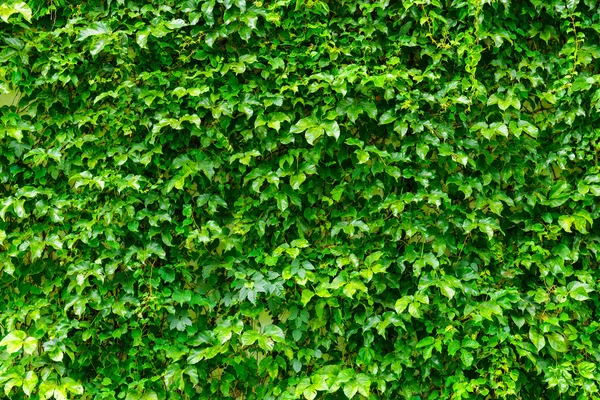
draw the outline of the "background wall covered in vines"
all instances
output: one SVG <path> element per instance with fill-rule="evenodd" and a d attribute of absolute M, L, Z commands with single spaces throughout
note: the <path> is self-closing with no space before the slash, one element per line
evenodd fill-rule
<path fill-rule="evenodd" d="M 272 0 L 105 1 L 9 0 L 0 5 L 0 391 L 9 399 L 350 399 L 591 399 L 599 397 L 600 325 L 597 318 L 599 273 L 600 8 L 596 0 L 503 1 L 485 0 Z"/>

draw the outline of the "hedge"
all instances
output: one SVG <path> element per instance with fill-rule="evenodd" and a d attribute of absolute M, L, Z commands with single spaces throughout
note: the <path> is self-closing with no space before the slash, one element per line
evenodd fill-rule
<path fill-rule="evenodd" d="M 63 0 L 5 0 L 0 6 L 0 124 L 0 382 L 6 399 L 363 399 L 598 399 L 600 353 L 599 289 L 600 215 L 600 7 L 596 0 L 255 0 L 102 0 L 74 3 Z"/>

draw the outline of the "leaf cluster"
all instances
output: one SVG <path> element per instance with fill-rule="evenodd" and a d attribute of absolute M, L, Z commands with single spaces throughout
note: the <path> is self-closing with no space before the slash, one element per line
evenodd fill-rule
<path fill-rule="evenodd" d="M 0 388 L 7 399 L 65 399 L 385 399 L 598 399 L 600 327 L 599 321 L 600 193 L 600 9 L 597 0 L 371 0 L 326 1 L 322 0 L 107 0 L 70 4 L 63 0 L 6 1 L 0 5 L 0 200 Z"/>

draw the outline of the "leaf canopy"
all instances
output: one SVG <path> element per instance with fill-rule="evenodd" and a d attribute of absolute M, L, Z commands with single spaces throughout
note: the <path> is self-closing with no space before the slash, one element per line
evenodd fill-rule
<path fill-rule="evenodd" d="M 358 399 L 598 399 L 600 240 L 600 129 L 600 8 L 597 0 L 463 1 L 184 0 L 176 1 L 107 0 L 69 4 L 63 0 L 4 0 L 0 6 L 0 382 L 5 398 L 16 399 Z"/>

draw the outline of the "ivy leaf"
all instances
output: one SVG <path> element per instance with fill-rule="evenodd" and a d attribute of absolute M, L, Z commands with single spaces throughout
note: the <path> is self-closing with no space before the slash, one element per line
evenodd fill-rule
<path fill-rule="evenodd" d="M 277 192 L 275 195 L 275 198 L 277 202 L 278 209 L 282 212 L 284 212 L 288 207 L 288 198 L 285 194 L 281 192 Z"/>
<path fill-rule="evenodd" d="M 567 352 L 568 350 L 568 345 L 566 340 L 563 335 L 559 334 L 560 333 L 553 332 L 548 335 L 548 341 L 550 345 L 555 351 L 560 352 Z"/>
<path fill-rule="evenodd" d="M 383 125 L 388 124 L 394 122 L 397 118 L 397 117 L 394 110 L 390 109 L 381 115 L 379 122 L 379 124 Z"/>
<path fill-rule="evenodd" d="M 284 60 L 278 57 L 275 58 L 269 61 L 269 63 L 274 70 L 279 69 L 281 69 L 285 68 L 285 64 Z"/>
<path fill-rule="evenodd" d="M 395 311 L 399 314 L 401 314 L 408 306 L 411 302 L 411 301 L 408 297 L 404 297 L 402 298 L 397 300 L 395 304 Z"/>
<path fill-rule="evenodd" d="M 362 101 L 361 104 L 362 107 L 366 112 L 369 117 L 373 119 L 377 119 L 377 108 L 374 102 L 370 101 Z"/>
<path fill-rule="evenodd" d="M 306 176 L 305 174 L 301 172 L 301 173 L 294 175 L 293 174 L 290 178 L 290 183 L 291 187 L 295 190 L 298 190 L 301 184 L 305 181 L 306 181 Z"/>
<path fill-rule="evenodd" d="M 566 0 L 566 3 L 567 7 L 570 11 L 574 11 L 576 7 L 579 2 L 579 0 Z"/>
<path fill-rule="evenodd" d="M 244 332 L 241 337 L 241 340 L 242 346 L 246 347 L 251 345 L 255 343 L 260 337 L 260 333 L 256 330 L 251 330 Z"/>
<path fill-rule="evenodd" d="M 460 348 L 460 342 L 456 340 L 453 340 L 448 346 L 448 353 L 450 356 L 454 356 L 458 351 Z"/>
<path fill-rule="evenodd" d="M 303 395 L 307 400 L 311 400 L 315 399 L 317 395 L 317 391 L 314 388 L 310 387 L 303 391 Z"/>
<path fill-rule="evenodd" d="M 578 370 L 581 376 L 582 376 L 587 379 L 594 379 L 594 373 L 596 369 L 596 365 L 595 364 L 591 362 L 584 361 L 578 364 Z"/>
<path fill-rule="evenodd" d="M 569 284 L 568 287 L 569 291 L 569 295 L 574 299 L 578 301 L 584 301 L 590 299 L 588 293 L 594 290 L 586 284 L 581 282 L 576 281 Z"/>
<path fill-rule="evenodd" d="M 546 342 L 544 337 L 537 329 L 532 327 L 529 332 L 529 337 L 532 342 L 538 351 L 540 350 L 544 347 Z"/>
<path fill-rule="evenodd" d="M 434 342 L 435 342 L 435 338 L 431 336 L 429 336 L 422 339 L 417 343 L 416 348 L 421 348 L 429 346 L 433 346 Z"/>
<path fill-rule="evenodd" d="M 32 337 L 27 337 L 23 342 L 23 349 L 24 353 L 28 354 L 32 354 L 37 348 L 38 341 L 36 338 Z"/>
<path fill-rule="evenodd" d="M 305 137 L 307 141 L 310 145 L 312 145 L 323 135 L 324 131 L 323 127 L 319 126 L 313 126 L 315 127 L 310 127 L 306 130 L 305 135 Z"/>
<path fill-rule="evenodd" d="M 306 306 L 310 301 L 315 294 L 313 291 L 306 289 L 305 288 L 302 292 L 302 296 L 301 301 L 303 306 Z"/>
<path fill-rule="evenodd" d="M 86 28 L 82 29 L 79 34 L 76 40 L 79 41 L 85 40 L 88 37 L 101 35 L 110 34 L 111 32 L 109 28 L 106 23 L 102 22 L 95 22 Z"/>
<path fill-rule="evenodd" d="M 345 383 L 344 382 L 343 390 L 344 394 L 350 399 L 352 399 L 357 393 L 359 389 L 359 383 L 355 380 L 351 380 Z"/>
<path fill-rule="evenodd" d="M 318 124 L 315 118 L 316 117 L 309 116 L 311 117 L 306 117 L 301 119 L 294 125 L 290 128 L 290 132 L 293 133 L 300 133 L 310 128 L 316 127 Z"/>
<path fill-rule="evenodd" d="M 359 165 L 360 164 L 365 164 L 370 158 L 370 156 L 368 152 L 364 150 L 356 150 L 355 152 L 357 156 Z"/>
<path fill-rule="evenodd" d="M 30 7 L 24 2 L 15 2 L 11 3 L 4 3 L 0 4 L 0 17 L 7 23 L 10 16 L 14 14 L 20 14 L 29 22 L 31 22 L 32 16 L 32 11 Z"/>
<path fill-rule="evenodd" d="M 328 136 L 333 137 L 337 140 L 339 138 L 340 134 L 340 129 L 338 123 L 335 121 L 326 121 L 328 122 L 323 122 L 321 125 L 325 132 Z"/>
<path fill-rule="evenodd" d="M 580 76 L 574 81 L 571 87 L 571 90 L 575 92 L 576 91 L 586 91 L 590 89 L 595 82 L 595 79 L 591 77 L 586 77 Z"/>
<path fill-rule="evenodd" d="M 360 373 L 356 375 L 356 381 L 358 385 L 358 392 L 362 395 L 367 398 L 369 397 L 370 393 L 371 380 L 369 376 L 363 373 Z"/>
<path fill-rule="evenodd" d="M 455 290 L 447 284 L 443 283 L 441 283 L 439 287 L 442 294 L 450 299 L 452 299 L 453 298 L 455 294 Z"/>
<path fill-rule="evenodd" d="M 11 332 L 0 341 L 0 346 L 6 346 L 6 351 L 10 354 L 14 353 L 20 350 L 24 343 L 27 335 L 24 331 L 16 330 Z"/>
<path fill-rule="evenodd" d="M 461 349 L 460 352 L 461 356 L 461 360 L 466 367 L 470 367 L 472 364 L 474 360 L 474 359 L 473 355 L 467 350 L 465 349 Z"/>
<path fill-rule="evenodd" d="M 96 40 L 90 50 L 90 55 L 94 56 L 101 52 L 108 43 L 108 40 L 104 38 L 99 38 L 101 39 Z"/>
<path fill-rule="evenodd" d="M 23 383 L 22 388 L 24 392 L 27 396 L 30 396 L 33 392 L 38 382 L 38 378 L 37 374 L 33 371 L 28 371 L 25 376 L 23 380 Z"/>
<path fill-rule="evenodd" d="M 264 329 L 263 334 L 269 337 L 276 342 L 283 342 L 285 339 L 285 334 L 284 332 L 279 326 L 275 325 L 267 325 Z"/>
<path fill-rule="evenodd" d="M 186 327 L 192 325 L 192 322 L 190 318 L 184 315 L 180 315 L 176 316 L 170 316 L 169 319 L 170 324 L 169 326 L 171 330 L 175 329 L 180 332 L 185 331 Z"/>
<path fill-rule="evenodd" d="M 572 225 L 574 221 L 574 217 L 570 216 L 566 216 L 564 215 L 559 217 L 558 222 L 561 227 L 567 232 L 571 232 L 571 225 Z"/>
<path fill-rule="evenodd" d="M 346 110 L 348 117 L 352 123 L 355 123 L 359 116 L 364 112 L 363 108 L 356 104 L 353 104 Z"/>

